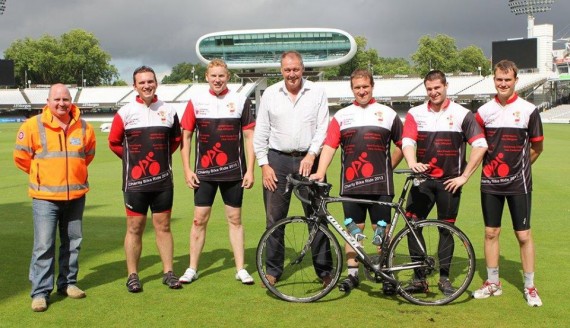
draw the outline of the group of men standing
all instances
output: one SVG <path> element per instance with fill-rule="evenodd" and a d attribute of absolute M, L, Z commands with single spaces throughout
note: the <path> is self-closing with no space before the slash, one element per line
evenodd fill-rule
<path fill-rule="evenodd" d="M 435 178 L 412 188 L 406 210 L 413 219 L 425 219 L 433 207 L 437 205 L 437 218 L 454 224 L 458 213 L 461 189 L 482 162 L 481 197 L 485 227 L 485 253 L 488 277 L 482 287 L 472 294 L 479 299 L 502 294 L 499 278 L 499 238 L 504 201 L 508 203 L 516 236 L 519 242 L 524 276 L 524 292 L 528 305 L 543 305 L 534 286 L 534 247 L 530 227 L 531 165 L 542 151 L 542 126 L 537 108 L 516 95 L 517 68 L 512 62 L 502 61 L 495 67 L 494 78 L 497 96 L 474 113 L 447 99 L 447 80 L 443 72 L 433 70 L 423 79 L 429 101 L 409 110 L 404 124 L 391 107 L 377 103 L 373 96 L 374 78 L 367 70 L 356 70 L 349 79 L 355 102 L 336 113 L 329 124 L 329 112 L 326 94 L 320 86 L 303 78 L 304 64 L 299 52 L 289 51 L 281 55 L 281 72 L 283 80 L 265 89 L 254 120 L 249 100 L 226 86 L 231 74 L 223 60 L 211 60 L 205 73 L 210 89 L 192 96 L 180 121 L 173 106 L 158 99 L 156 75 L 150 67 L 142 66 L 133 73 L 133 85 L 138 95 L 135 101 L 124 106 L 115 115 L 109 136 L 109 147 L 123 162 L 122 187 L 127 221 L 127 229 L 124 243 L 128 273 L 127 290 L 134 293 L 142 291 L 138 268 L 147 213 L 150 208 L 163 270 L 163 283 L 174 290 L 198 279 L 198 263 L 206 238 L 206 230 L 215 196 L 219 188 L 224 204 L 236 269 L 235 279 L 245 284 L 253 284 L 254 280 L 244 267 L 244 234 L 241 216 L 243 192 L 254 185 L 254 157 L 261 168 L 267 227 L 288 215 L 291 193 L 285 193 L 287 174 L 295 173 L 323 181 L 337 147 L 342 149 L 341 196 L 391 202 L 394 196 L 392 171 L 404 157 L 412 171 L 428 173 Z M 14 155 L 15 164 L 29 175 L 29 194 L 33 199 L 34 247 L 30 268 L 32 307 L 34 311 L 46 311 L 55 273 L 55 236 L 58 225 L 61 240 L 57 286 L 59 292 L 73 298 L 84 298 L 86 293 L 77 287 L 78 257 L 82 236 L 81 223 L 88 184 L 87 167 L 95 155 L 95 139 L 92 127 L 79 117 L 79 109 L 72 104 L 69 91 L 63 84 L 51 86 L 46 106 L 41 114 L 26 121 L 18 133 Z M 180 146 L 186 185 L 194 191 L 194 216 L 190 232 L 189 267 L 179 279 L 173 272 L 173 241 L 170 224 L 173 195 L 172 155 Z M 374 229 L 380 219 L 390 224 L 390 209 L 375 204 L 343 204 L 344 213 L 364 229 L 367 211 Z M 266 280 L 273 285 L 280 279 L 283 263 L 281 244 L 277 240 L 268 247 Z M 326 287 L 330 282 L 330 269 L 326 265 L 329 246 L 324 238 L 317 238 L 312 246 L 324 249 L 319 258 L 314 258 L 316 273 Z M 341 285 L 344 291 L 359 287 L 358 263 L 353 252 L 347 247 L 348 275 Z M 438 288 L 446 294 L 454 291 L 446 265 L 442 264 Z M 419 274 L 407 288 L 410 292 L 426 292 L 427 286 Z M 192 137 L 195 133 L 195 162 L 191 162 Z M 394 287 L 386 283 L 383 289 L 386 294 L 394 293 Z M 371 174 L 379 179 L 364 179 L 362 184 L 353 181 Z M 472 146 L 468 162 L 466 158 L 466 141 Z"/>

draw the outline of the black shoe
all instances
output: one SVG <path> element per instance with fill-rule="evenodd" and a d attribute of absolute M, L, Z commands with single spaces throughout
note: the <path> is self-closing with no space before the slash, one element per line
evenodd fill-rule
<path fill-rule="evenodd" d="M 438 287 L 440 291 L 442 291 L 445 296 L 449 296 L 453 294 L 456 290 L 452 285 L 449 279 L 445 278 L 446 279 L 441 279 L 438 283 Z"/>
<path fill-rule="evenodd" d="M 348 293 L 349 292 L 353 289 L 358 287 L 359 285 L 359 280 L 358 276 L 348 275 L 346 279 L 345 279 L 340 283 L 338 289 L 342 292 Z"/>
<path fill-rule="evenodd" d="M 418 293 L 427 293 L 429 290 L 427 282 L 424 280 L 414 280 L 416 281 L 412 281 L 409 285 L 404 288 L 404 291 L 411 294 Z"/>
<path fill-rule="evenodd" d="M 138 276 L 137 273 L 133 273 L 129 275 L 126 285 L 128 289 L 129 292 L 134 293 L 142 292 L 142 286 Z"/>
<path fill-rule="evenodd" d="M 163 274 L 163 284 L 167 285 L 169 288 L 174 289 L 178 289 L 182 288 L 182 284 L 179 282 L 179 278 L 171 271 L 168 272 Z"/>
<path fill-rule="evenodd" d="M 388 296 L 395 295 L 396 293 L 396 289 L 394 285 L 392 283 L 388 282 L 383 282 L 383 288 L 382 286 L 383 294 Z"/>

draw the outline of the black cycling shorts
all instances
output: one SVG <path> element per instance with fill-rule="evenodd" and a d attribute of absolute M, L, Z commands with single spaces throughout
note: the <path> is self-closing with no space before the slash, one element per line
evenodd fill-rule
<path fill-rule="evenodd" d="M 437 207 L 437 218 L 451 223 L 455 223 L 458 213 L 461 194 L 461 189 L 453 193 L 446 190 L 442 180 L 426 180 L 419 185 L 411 188 L 409 193 L 406 207 L 406 211 L 409 215 L 418 219 L 426 219 L 435 204 Z"/>
<path fill-rule="evenodd" d="M 152 213 L 157 213 L 170 212 L 173 204 L 173 189 L 154 192 L 123 192 L 127 215 L 131 216 L 146 215 L 150 206 L 150 208 Z"/>
<path fill-rule="evenodd" d="M 524 231 L 530 229 L 531 213 L 531 193 L 515 195 L 500 195 L 484 193 L 481 193 L 481 202 L 485 226 L 494 228 L 501 227 L 502 215 L 505 201 L 506 199 L 511 216 L 513 228 L 516 231 Z"/>
<path fill-rule="evenodd" d="M 211 207 L 214 201 L 218 187 L 219 187 L 221 195 L 225 205 L 237 208 L 242 208 L 243 194 L 242 180 L 225 182 L 209 181 L 205 181 L 201 180 L 198 188 L 194 190 L 194 206 Z"/>
<path fill-rule="evenodd" d="M 359 203 L 343 202 L 343 207 L 345 218 L 352 218 L 355 223 L 360 224 L 365 223 L 366 217 L 366 212 L 368 211 L 371 223 L 375 226 L 379 220 L 384 220 L 388 225 L 391 221 L 391 208 L 388 206 L 383 206 L 376 204 L 365 204 Z M 376 201 L 391 202 L 394 196 L 390 195 L 347 195 L 346 197 Z"/>

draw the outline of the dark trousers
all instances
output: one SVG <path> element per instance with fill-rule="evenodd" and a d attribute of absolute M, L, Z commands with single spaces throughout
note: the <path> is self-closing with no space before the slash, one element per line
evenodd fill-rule
<path fill-rule="evenodd" d="M 270 227 L 276 222 L 287 217 L 292 194 L 291 189 L 285 194 L 287 174 L 298 173 L 302 156 L 296 157 L 270 150 L 268 154 L 268 161 L 278 180 L 276 190 L 272 192 L 266 189 L 263 190 L 264 203 L 266 212 L 266 228 Z M 317 276 L 320 278 L 330 275 L 332 268 L 332 258 L 329 241 L 323 233 L 318 232 L 311 246 L 313 262 Z M 279 279 L 283 271 L 284 255 L 284 238 L 283 231 L 273 235 L 268 241 L 266 265 L 267 265 L 267 273 Z M 303 203 L 303 207 L 306 217 L 311 214 L 308 206 Z M 312 170 L 313 174 L 316 170 L 318 165 L 318 158 L 316 158 Z"/>
<path fill-rule="evenodd" d="M 406 210 L 409 214 L 418 219 L 426 219 L 435 204 L 437 207 L 437 212 L 438 220 L 442 220 L 452 224 L 455 223 L 458 212 L 461 194 L 461 189 L 454 193 L 445 190 L 445 186 L 442 181 L 434 180 L 426 180 L 420 186 L 411 188 L 409 196 Z M 455 246 L 453 236 L 445 229 L 440 232 L 440 237 L 438 245 L 438 257 L 440 261 L 440 277 L 448 278 L 450 274 L 451 262 Z M 418 261 L 422 260 L 419 250 L 419 246 L 414 238 L 408 237 L 410 252 L 413 261 Z M 416 278 L 421 279 L 425 278 L 419 270 L 415 270 Z M 426 246 L 420 228 L 419 239 L 423 246 Z"/>

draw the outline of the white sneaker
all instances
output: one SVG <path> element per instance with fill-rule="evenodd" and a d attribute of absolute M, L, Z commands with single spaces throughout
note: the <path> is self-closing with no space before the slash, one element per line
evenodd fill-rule
<path fill-rule="evenodd" d="M 191 268 L 188 268 L 183 275 L 179 278 L 179 282 L 186 284 L 193 282 L 193 281 L 198 279 L 198 275 L 197 271 Z"/>
<path fill-rule="evenodd" d="M 486 282 L 482 285 L 482 287 L 473 292 L 472 297 L 476 299 L 483 299 L 487 298 L 491 296 L 500 296 L 502 293 L 502 286 L 500 282 L 498 284 L 492 283 L 488 281 L 484 281 Z"/>
<path fill-rule="evenodd" d="M 238 271 L 235 276 L 236 280 L 241 280 L 242 283 L 248 285 L 254 284 L 254 281 L 252 277 L 245 269 L 242 269 Z"/>
<path fill-rule="evenodd" d="M 539 297 L 537 289 L 534 287 L 530 287 L 532 288 L 524 288 L 524 296 L 527 301 L 527 304 L 532 307 L 538 307 L 542 306 L 542 302 L 540 297 Z"/>

